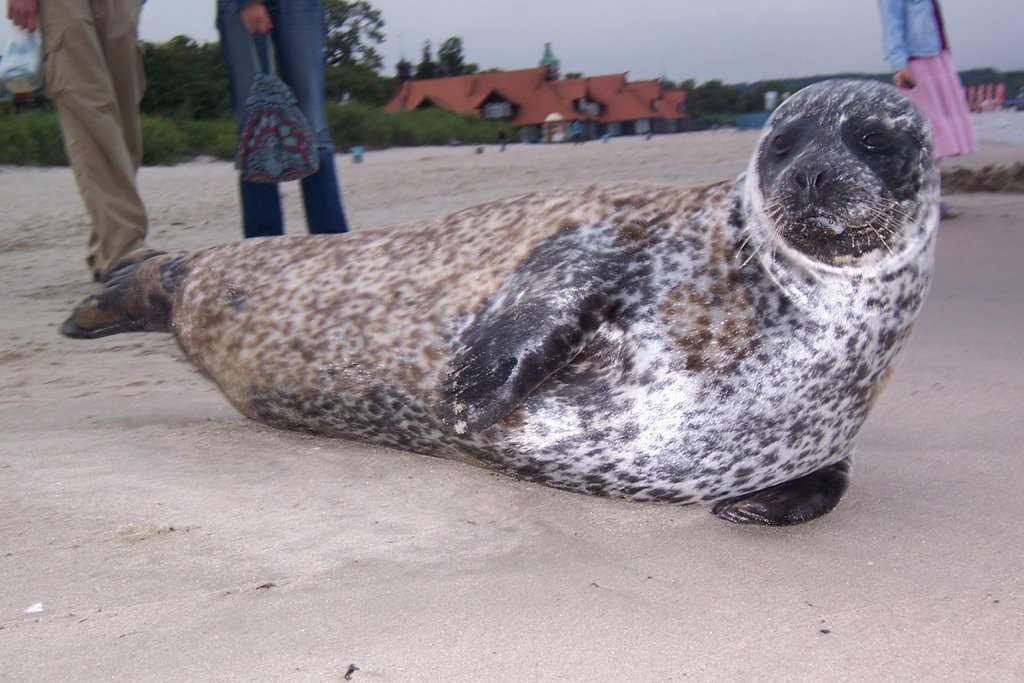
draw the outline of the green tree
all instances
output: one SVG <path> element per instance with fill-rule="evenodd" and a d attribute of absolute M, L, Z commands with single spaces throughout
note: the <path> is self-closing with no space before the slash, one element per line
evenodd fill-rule
<path fill-rule="evenodd" d="M 776 81 L 759 82 L 742 90 L 736 102 L 735 109 L 737 113 L 742 113 L 761 112 L 765 110 L 765 94 L 769 91 L 775 91 L 780 94 L 785 90 L 780 83 Z"/>
<path fill-rule="evenodd" d="M 365 0 L 350 2 L 343 0 L 323 0 L 322 4 L 324 17 L 326 38 L 325 57 L 328 65 L 337 66 L 361 66 L 377 72 L 383 67 L 383 60 L 375 46 L 380 45 L 384 39 L 383 28 L 385 23 L 380 12 Z"/>
<path fill-rule="evenodd" d="M 428 39 L 424 44 L 420 63 L 416 66 L 415 77 L 418 80 L 430 79 L 438 76 L 439 66 L 433 59 L 431 42 Z"/>
<path fill-rule="evenodd" d="M 177 36 L 162 44 L 142 43 L 143 62 L 147 78 L 147 87 L 141 106 L 142 112 L 188 119 L 211 119 L 230 115 L 231 109 L 226 73 L 218 43 L 199 44 L 185 36 Z"/>
<path fill-rule="evenodd" d="M 328 66 L 326 70 L 325 89 L 328 101 L 335 102 L 341 102 L 346 94 L 351 98 L 372 106 L 384 106 L 394 94 L 397 83 L 396 78 L 386 78 L 381 76 L 376 72 L 361 66 Z"/>
<path fill-rule="evenodd" d="M 415 70 L 415 66 L 403 57 L 395 64 L 396 76 L 401 80 L 408 80 L 412 78 Z"/>
<path fill-rule="evenodd" d="M 706 116 L 727 113 L 734 113 L 739 99 L 739 89 L 734 86 L 725 85 L 719 80 L 710 80 L 688 91 L 687 100 L 688 111 L 694 116 Z"/>
<path fill-rule="evenodd" d="M 477 64 L 467 64 L 464 60 L 462 40 L 458 37 L 449 37 L 438 49 L 438 75 L 454 76 L 475 73 L 478 69 Z"/>

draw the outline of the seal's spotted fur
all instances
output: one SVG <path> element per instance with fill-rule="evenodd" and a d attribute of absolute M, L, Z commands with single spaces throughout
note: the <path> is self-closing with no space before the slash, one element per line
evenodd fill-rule
<path fill-rule="evenodd" d="M 271 425 L 357 439 L 490 466 L 551 485 L 608 496 L 680 503 L 721 501 L 715 512 L 732 521 L 795 523 L 827 512 L 843 493 L 852 444 L 925 296 L 930 274 L 937 182 L 921 117 L 894 90 L 880 84 L 844 82 L 811 87 L 791 99 L 770 121 L 746 174 L 737 181 L 691 190 L 635 186 L 603 186 L 531 195 L 486 204 L 414 226 L 342 236 L 256 239 L 185 255 L 143 254 L 116 273 L 103 291 L 82 304 L 62 330 L 72 336 L 99 336 L 120 331 L 166 329 L 175 334 L 189 359 L 208 374 L 245 415 Z"/>

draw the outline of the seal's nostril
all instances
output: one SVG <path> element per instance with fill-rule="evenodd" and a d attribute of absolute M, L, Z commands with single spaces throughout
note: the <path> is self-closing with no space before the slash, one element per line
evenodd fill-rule
<path fill-rule="evenodd" d="M 805 191 L 809 189 L 821 190 L 825 182 L 827 172 L 823 170 L 815 170 L 809 171 L 797 170 L 794 175 L 794 181 L 799 189 Z"/>

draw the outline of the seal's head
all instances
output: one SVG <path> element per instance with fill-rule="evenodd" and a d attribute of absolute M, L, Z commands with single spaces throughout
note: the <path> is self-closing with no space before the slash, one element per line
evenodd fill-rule
<path fill-rule="evenodd" d="M 788 98 L 769 119 L 748 168 L 745 189 L 748 217 L 763 229 L 758 242 L 766 243 L 772 253 L 788 254 L 811 268 L 860 266 L 901 255 L 924 242 L 936 225 L 939 182 L 927 125 L 913 104 L 895 88 L 881 82 L 840 80 L 817 83 Z"/>

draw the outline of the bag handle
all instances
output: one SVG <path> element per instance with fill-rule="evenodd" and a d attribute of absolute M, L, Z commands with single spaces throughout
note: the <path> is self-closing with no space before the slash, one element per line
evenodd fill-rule
<path fill-rule="evenodd" d="M 257 72 L 273 75 L 271 52 L 271 47 L 268 35 L 264 34 L 258 37 L 254 34 L 249 33 L 250 39 L 249 43 L 254 65 Z M 265 64 L 263 59 L 259 53 L 257 39 L 261 40 L 269 64 Z"/>

